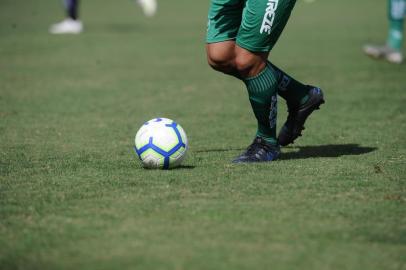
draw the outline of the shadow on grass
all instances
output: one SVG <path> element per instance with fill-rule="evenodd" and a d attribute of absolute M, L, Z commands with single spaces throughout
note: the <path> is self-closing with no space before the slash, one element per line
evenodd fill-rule
<path fill-rule="evenodd" d="M 279 160 L 300 159 L 312 158 L 325 157 L 338 157 L 348 155 L 360 155 L 372 152 L 378 149 L 375 147 L 363 147 L 358 144 L 331 144 L 329 145 L 307 146 L 290 147 L 286 147 L 292 149 L 298 149 L 298 151 L 284 153 L 280 156 Z"/>
<path fill-rule="evenodd" d="M 195 166 L 189 165 L 180 165 L 180 166 L 173 169 L 178 170 L 191 170 L 195 168 Z"/>
<path fill-rule="evenodd" d="M 161 169 L 164 171 L 170 171 L 187 170 L 191 170 L 195 169 L 195 166 L 191 165 L 181 165 L 173 168 L 165 169 Z M 154 168 L 145 168 L 141 165 L 140 164 L 140 169 L 151 171 L 161 171 Z"/>
<path fill-rule="evenodd" d="M 328 145 L 308 146 L 295 146 L 285 147 L 281 149 L 297 149 L 297 151 L 282 153 L 279 160 L 302 159 L 311 158 L 334 157 L 338 157 L 348 155 L 360 155 L 372 152 L 378 149 L 375 147 L 363 147 L 358 144 L 332 144 Z M 246 148 L 215 148 L 213 149 L 202 149 L 194 151 L 196 153 L 206 153 L 219 152 L 240 151 L 244 151 Z"/>
<path fill-rule="evenodd" d="M 221 152 L 238 151 L 242 151 L 247 149 L 245 148 L 226 148 L 228 149 L 224 148 L 215 148 L 213 149 L 205 149 L 195 150 L 192 152 L 197 153 L 206 153 L 217 152 Z"/>

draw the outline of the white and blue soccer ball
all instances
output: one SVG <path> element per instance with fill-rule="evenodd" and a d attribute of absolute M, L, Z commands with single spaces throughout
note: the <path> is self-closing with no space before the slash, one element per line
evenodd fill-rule
<path fill-rule="evenodd" d="M 155 118 L 144 123 L 142 127 L 138 131 L 135 137 L 135 146 L 134 148 L 144 167 L 149 168 L 169 169 L 179 166 L 184 159 L 188 148 L 188 142 L 186 134 L 182 127 L 173 120 L 165 118 Z"/>

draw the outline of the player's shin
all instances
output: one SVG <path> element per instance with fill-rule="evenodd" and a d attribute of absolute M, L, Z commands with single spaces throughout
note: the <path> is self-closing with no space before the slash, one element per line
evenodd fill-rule
<path fill-rule="evenodd" d="M 400 51 L 402 47 L 404 38 L 404 19 L 406 8 L 406 0 L 389 0 L 388 2 L 389 6 L 388 11 L 389 9 L 389 31 L 387 39 L 387 45 L 392 49 L 396 51 Z"/>
<path fill-rule="evenodd" d="M 67 15 L 67 16 L 73 20 L 77 20 L 78 18 L 78 10 L 79 0 L 65 0 L 65 4 Z"/>
<path fill-rule="evenodd" d="M 258 136 L 266 140 L 269 144 L 277 145 L 276 132 L 277 103 L 277 80 L 275 72 L 271 67 L 267 66 L 261 73 L 254 77 L 244 79 L 248 92 L 251 105 L 258 123 L 257 137 Z"/>
<path fill-rule="evenodd" d="M 404 25 L 403 20 L 391 20 L 390 23 L 390 27 L 387 40 L 387 45 L 392 49 L 397 50 L 395 51 L 400 51 L 402 47 L 404 38 L 403 31 L 404 31 L 403 26 Z"/>
<path fill-rule="evenodd" d="M 274 69 L 277 74 L 278 88 L 278 94 L 287 101 L 288 104 L 296 105 L 300 105 L 306 102 L 309 98 L 308 94 L 310 89 L 309 86 L 305 85 L 300 82 L 296 80 L 280 69 L 268 61 L 268 65 L 269 65 Z"/>

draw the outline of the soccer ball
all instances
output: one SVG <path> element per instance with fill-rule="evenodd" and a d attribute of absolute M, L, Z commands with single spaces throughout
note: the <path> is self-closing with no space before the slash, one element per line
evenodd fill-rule
<path fill-rule="evenodd" d="M 135 137 L 135 150 L 142 163 L 145 168 L 152 168 L 169 169 L 179 166 L 184 159 L 188 148 L 188 143 L 186 134 L 181 126 L 172 120 L 165 118 L 155 118 L 144 123 L 142 127 L 138 131 Z"/>

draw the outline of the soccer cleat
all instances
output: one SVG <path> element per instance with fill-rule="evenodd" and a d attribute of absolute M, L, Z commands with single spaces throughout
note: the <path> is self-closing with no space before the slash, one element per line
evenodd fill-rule
<path fill-rule="evenodd" d="M 156 0 L 137 0 L 136 2 L 140 5 L 145 15 L 145 16 L 150 17 L 154 16 L 156 12 L 157 8 L 157 4 Z"/>
<path fill-rule="evenodd" d="M 308 86 L 312 88 L 309 91 L 309 99 L 303 104 L 298 106 L 288 105 L 288 116 L 286 121 L 281 129 L 278 137 L 278 141 L 280 145 L 285 146 L 294 142 L 295 139 L 302 135 L 301 133 L 304 128 L 304 124 L 307 118 L 314 110 L 318 110 L 321 104 L 325 103 L 323 93 L 321 89 L 317 87 Z"/>
<path fill-rule="evenodd" d="M 256 137 L 251 145 L 247 149 L 247 150 L 235 159 L 234 158 L 233 163 L 241 163 L 262 162 L 267 162 L 275 160 L 279 157 L 280 151 L 280 147 L 275 145 L 270 144 L 260 137 Z"/>
<path fill-rule="evenodd" d="M 365 45 L 363 48 L 364 53 L 373 58 L 378 59 L 384 59 L 391 63 L 397 64 L 401 64 L 403 61 L 403 56 L 401 52 L 391 48 L 390 47 L 386 45 L 382 46 L 372 45 Z"/>
<path fill-rule="evenodd" d="M 70 18 L 68 18 L 60 22 L 55 24 L 50 27 L 49 32 L 53 34 L 78 34 L 82 32 L 83 30 L 83 26 L 82 22 L 78 20 L 74 20 Z"/>

